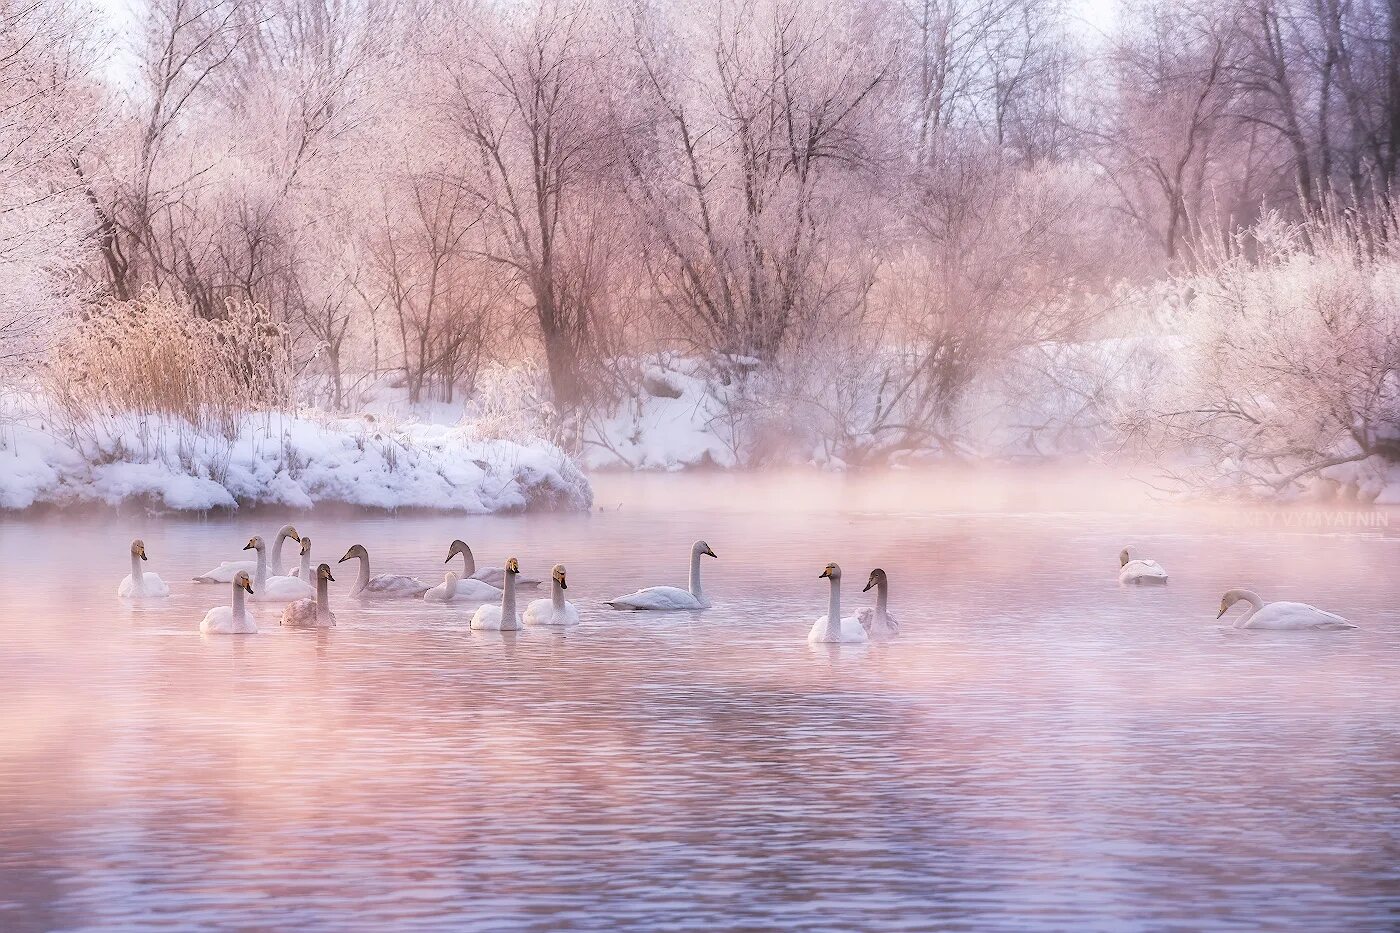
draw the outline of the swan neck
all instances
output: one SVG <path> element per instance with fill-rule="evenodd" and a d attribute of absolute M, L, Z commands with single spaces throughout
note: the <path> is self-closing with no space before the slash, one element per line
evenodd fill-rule
<path fill-rule="evenodd" d="M 241 618 L 246 615 L 245 604 L 245 590 L 235 582 L 232 595 L 232 607 L 234 618 Z"/>
<path fill-rule="evenodd" d="M 841 606 L 839 577 L 832 577 L 830 581 L 830 593 L 827 620 L 827 630 L 828 636 L 838 639 L 841 629 Z"/>
<path fill-rule="evenodd" d="M 329 581 L 322 577 L 318 574 L 316 586 L 316 595 L 315 604 L 318 617 L 323 619 L 329 615 L 328 597 L 329 589 Z"/>
<path fill-rule="evenodd" d="M 282 561 L 282 550 L 284 542 L 288 536 L 284 530 L 278 534 L 272 549 L 271 559 L 272 575 L 278 576 L 283 575 L 284 569 Z M 260 559 L 263 553 L 259 551 Z"/>
<path fill-rule="evenodd" d="M 369 560 L 367 555 L 358 555 L 359 567 L 355 589 L 358 591 L 366 588 L 370 581 L 370 573 Z"/>
<path fill-rule="evenodd" d="M 136 553 L 131 554 L 131 574 L 133 589 L 138 590 L 142 587 L 143 581 L 143 573 L 142 562 L 140 558 Z"/>
<path fill-rule="evenodd" d="M 260 590 L 264 588 L 268 577 L 268 562 L 266 553 L 264 548 L 260 547 L 256 549 L 256 568 L 254 585 L 255 590 Z"/>
<path fill-rule="evenodd" d="M 565 597 L 563 589 L 558 579 L 552 580 L 552 603 L 554 610 L 563 611 L 565 604 Z"/>
<path fill-rule="evenodd" d="M 514 628 L 516 624 L 515 574 L 507 571 L 503 582 L 502 613 L 501 629 Z"/>
<path fill-rule="evenodd" d="M 450 579 L 445 580 L 445 589 L 446 595 L 449 600 L 455 596 L 459 586 L 459 580 L 448 578 Z"/>
<path fill-rule="evenodd" d="M 468 551 L 464 550 L 459 552 L 463 562 L 464 574 L 464 578 L 470 578 L 474 576 L 476 572 L 476 568 L 473 556 Z"/>
<path fill-rule="evenodd" d="M 699 549 L 692 549 L 688 583 L 689 592 L 698 599 L 703 598 L 703 593 L 700 575 L 701 553 Z"/>
<path fill-rule="evenodd" d="M 300 572 L 301 579 L 304 581 L 310 580 L 311 566 L 311 561 L 309 552 L 301 555 Z"/>
<path fill-rule="evenodd" d="M 888 579 L 883 577 L 877 582 L 877 591 L 875 612 L 878 619 L 883 620 L 887 617 L 888 589 Z"/>

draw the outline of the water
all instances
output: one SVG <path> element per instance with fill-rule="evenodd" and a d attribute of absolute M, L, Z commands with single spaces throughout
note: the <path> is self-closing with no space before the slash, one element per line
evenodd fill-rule
<path fill-rule="evenodd" d="M 181 582 L 281 523 L 266 513 L 200 521 L 131 514 L 3 521 L 0 541 L 0 928 L 617 929 L 1383 929 L 1400 925 L 1400 518 L 1371 512 L 1310 513 L 1311 528 L 1282 513 L 1147 508 L 1121 489 L 1073 506 L 1068 488 L 1014 477 L 989 484 L 906 476 L 887 481 L 833 478 L 673 477 L 600 479 L 601 514 L 502 518 L 305 516 L 296 521 L 323 561 L 364 542 L 377 566 L 439 579 L 448 541 L 464 536 L 483 561 L 518 556 L 528 576 L 564 560 L 585 624 L 570 632 L 471 633 L 466 612 L 406 603 L 359 609 L 340 598 L 333 632 L 283 632 L 265 607 L 258 637 L 200 636 L 197 622 L 227 589 L 179 583 L 166 604 L 125 608 L 113 596 L 131 536 L 144 536 L 154 571 Z M 825 605 L 825 561 L 844 564 L 847 607 L 868 604 L 859 591 L 871 566 L 886 568 L 904 635 L 889 645 L 811 649 L 804 636 Z M 1238 585 L 1314 602 L 1361 623 L 1358 633 L 1231 632 L 1213 619 L 1222 590 Z M 684 583 L 688 544 L 700 536 L 721 555 L 704 566 L 715 610 L 693 615 L 617 614 L 597 604 L 638 584 Z M 1115 555 L 1128 542 L 1172 571 L 1167 589 L 1120 589 Z"/>

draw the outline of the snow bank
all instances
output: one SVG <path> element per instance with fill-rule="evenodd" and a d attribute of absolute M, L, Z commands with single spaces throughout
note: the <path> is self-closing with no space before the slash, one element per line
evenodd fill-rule
<path fill-rule="evenodd" d="M 0 427 L 0 508 L 18 510 L 41 504 L 121 503 L 134 500 L 170 510 L 201 510 L 265 504 L 303 510 L 324 502 L 380 509 L 418 508 L 479 513 L 541 509 L 572 510 L 590 508 L 593 494 L 585 476 L 563 451 L 544 440 L 481 439 L 470 425 L 409 424 L 393 426 L 372 419 L 307 416 L 249 415 L 233 440 L 199 433 L 185 424 L 133 417 L 83 431 L 81 439 L 61 438 L 33 418 Z"/>

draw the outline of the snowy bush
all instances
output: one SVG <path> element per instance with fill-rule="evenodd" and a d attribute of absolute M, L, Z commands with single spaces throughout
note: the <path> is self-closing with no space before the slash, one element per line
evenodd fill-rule
<path fill-rule="evenodd" d="M 1184 371 L 1181 378 L 1162 382 L 1127 416 L 1129 430 L 1156 457 L 1190 456 L 1190 467 L 1172 474 L 1187 489 L 1254 495 L 1297 495 L 1330 480 L 1345 480 L 1357 489 L 1358 464 L 1400 460 L 1400 219 L 1394 214 L 1326 214 L 1293 225 L 1271 214 L 1239 238 L 1233 250 L 1208 257 L 1203 271 L 1190 281 L 1195 297 L 1183 312 Z M 1356 490 L 1368 496 L 1381 491 L 1378 482 Z"/>

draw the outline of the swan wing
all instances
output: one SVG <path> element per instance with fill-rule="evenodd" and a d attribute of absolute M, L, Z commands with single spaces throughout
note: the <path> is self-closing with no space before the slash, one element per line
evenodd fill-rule
<path fill-rule="evenodd" d="M 219 606 L 209 610 L 200 625 L 200 631 L 209 634 L 253 634 L 258 632 L 256 624 L 251 617 L 245 615 L 241 618 L 235 617 L 232 606 Z"/>
<path fill-rule="evenodd" d="M 1156 583 L 1165 583 L 1168 579 L 1168 574 L 1160 564 L 1153 560 L 1138 559 L 1130 561 L 1122 567 L 1120 574 L 1120 582 L 1131 584 Z"/>
<path fill-rule="evenodd" d="M 193 578 L 194 582 L 205 583 L 231 583 L 238 572 L 243 571 L 253 575 L 256 571 L 256 561 L 248 560 L 237 560 L 233 561 L 225 561 L 214 568 L 200 575 Z"/>
<path fill-rule="evenodd" d="M 252 597 L 254 600 L 267 602 L 274 601 L 286 602 L 293 600 L 314 597 L 315 591 L 309 584 L 296 578 L 285 576 L 273 576 L 268 578 Z"/>
<path fill-rule="evenodd" d="M 414 577 L 393 574 L 381 574 L 372 578 L 359 595 L 408 598 L 422 595 L 433 588 Z"/>
<path fill-rule="evenodd" d="M 504 630 L 501 606 L 492 604 L 479 607 L 474 614 L 470 623 L 470 627 L 475 630 L 498 631 Z M 510 631 L 518 627 L 518 619 L 515 625 L 510 626 Z"/>
<path fill-rule="evenodd" d="M 1259 629 L 1282 630 L 1301 630 L 1356 629 L 1355 624 L 1338 615 L 1320 609 L 1312 605 L 1294 602 L 1274 602 L 1266 605 L 1247 619 L 1244 627 Z"/>
<path fill-rule="evenodd" d="M 524 622 L 529 625 L 542 626 L 556 626 L 563 627 L 577 625 L 580 621 L 578 610 L 571 601 L 566 601 L 562 609 L 556 611 L 551 598 L 541 598 L 530 602 L 524 615 Z"/>
<path fill-rule="evenodd" d="M 280 624 L 286 626 L 312 626 L 316 624 L 316 604 L 313 598 L 302 598 L 290 603 L 284 608 L 280 620 Z"/>
<path fill-rule="evenodd" d="M 688 590 L 671 586 L 657 586 L 647 588 L 607 601 L 607 605 L 620 610 L 677 610 L 705 608 Z"/>

